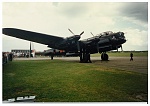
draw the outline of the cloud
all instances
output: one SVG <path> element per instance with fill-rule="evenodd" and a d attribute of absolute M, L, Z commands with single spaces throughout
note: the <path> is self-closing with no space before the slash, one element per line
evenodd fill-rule
<path fill-rule="evenodd" d="M 45 2 L 31 2 L 25 3 L 27 2 L 19 3 L 17 2 L 13 3 L 13 2 L 9 3 L 5 2 L 4 4 L 3 2 L 3 17 L 3 27 L 13 27 L 17 28 L 24 29 L 41 33 L 45 33 L 47 34 L 54 35 L 62 37 L 67 37 L 73 35 L 66 29 L 70 28 L 75 34 L 79 34 L 83 31 L 86 31 L 85 32 L 81 37 L 81 39 L 92 37 L 93 36 L 89 33 L 91 32 L 95 35 L 102 32 L 107 31 L 124 31 L 128 33 L 126 35 L 128 40 L 130 40 L 125 43 L 125 50 L 130 50 L 130 46 L 139 49 L 139 46 L 144 46 L 142 47 L 147 48 L 147 39 L 146 39 L 148 35 L 146 33 L 148 32 L 147 19 L 144 17 L 147 17 L 147 3 L 135 3 L 121 2 L 123 3 L 115 2 L 80 2 Z M 45 45 L 44 44 L 42 49 L 41 46 L 36 46 L 36 43 L 35 45 L 36 49 L 39 50 L 43 50 L 43 48 L 47 46 Z M 5 45 L 9 45 L 11 41 L 12 40 L 8 41 L 5 39 L 3 39 Z M 25 44 L 21 44 L 21 40 L 20 40 L 18 45 L 22 45 L 23 46 Z M 16 39 L 15 38 L 12 42 L 16 41 Z M 17 45 L 13 46 L 17 48 Z M 8 46 L 7 47 L 3 47 L 7 49 Z M 9 49 L 11 48 L 10 46 Z"/>
<path fill-rule="evenodd" d="M 58 13 L 62 15 L 63 16 L 70 18 L 77 18 L 81 16 L 84 16 L 88 11 L 88 9 L 86 3 L 82 3 L 84 2 L 80 3 L 76 2 L 73 3 L 68 2 L 64 3 L 59 3 L 59 6 L 57 6 L 58 8 Z"/>
<path fill-rule="evenodd" d="M 125 3 L 125 5 L 123 5 L 120 9 L 120 13 L 122 16 L 129 17 L 136 20 L 139 20 L 146 23 L 148 22 L 148 2 L 134 2 L 132 3 Z"/>
<path fill-rule="evenodd" d="M 127 40 L 127 41 L 124 45 L 125 50 L 148 50 L 148 31 L 142 30 L 131 28 L 127 28 L 122 31 L 127 33 L 125 33 L 125 36 Z"/>
<path fill-rule="evenodd" d="M 52 6 L 53 5 L 57 7 L 59 4 L 59 2 L 52 2 Z"/>

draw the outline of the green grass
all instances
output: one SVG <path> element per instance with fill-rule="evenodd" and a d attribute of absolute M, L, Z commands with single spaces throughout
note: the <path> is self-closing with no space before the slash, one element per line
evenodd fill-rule
<path fill-rule="evenodd" d="M 84 64 L 76 62 L 70 62 L 58 60 L 40 60 L 36 61 L 13 61 L 3 65 L 3 100 L 11 98 L 15 98 L 21 96 L 36 95 L 36 102 L 110 102 L 114 102 L 141 101 L 136 98 L 136 95 L 147 94 L 148 90 L 148 75 L 146 74 L 135 73 L 131 72 L 123 71 L 116 69 L 110 69 L 106 67 L 100 66 L 94 65 L 96 64 L 84 63 Z"/>
<path fill-rule="evenodd" d="M 114 57 L 130 57 L 130 52 L 107 52 L 107 53 L 111 58 L 111 56 Z M 134 56 L 135 57 L 148 56 L 148 52 L 139 52 L 135 51 L 133 52 L 132 52 Z M 95 57 L 100 56 L 102 56 L 98 53 L 96 54 L 91 54 L 91 56 Z"/>

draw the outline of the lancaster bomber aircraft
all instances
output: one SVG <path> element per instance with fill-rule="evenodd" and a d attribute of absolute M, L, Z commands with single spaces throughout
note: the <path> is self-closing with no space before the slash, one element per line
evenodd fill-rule
<path fill-rule="evenodd" d="M 126 42 L 126 40 L 123 32 L 118 32 L 114 33 L 111 31 L 104 32 L 90 38 L 83 40 L 79 40 L 84 32 L 84 31 L 80 34 L 79 35 L 75 35 L 69 28 L 69 31 L 74 35 L 66 38 L 65 38 L 52 35 L 49 35 L 25 30 L 13 28 L 3 28 L 2 33 L 6 35 L 18 38 L 35 42 L 43 44 L 48 45 L 48 47 L 56 49 L 63 50 L 67 53 L 72 53 L 72 54 L 80 56 L 80 62 L 85 62 L 89 61 L 86 59 L 89 58 L 90 54 L 99 53 L 97 52 L 101 53 L 101 59 L 104 60 L 108 60 L 108 54 L 107 56 L 106 52 L 112 50 L 117 50 L 121 47 L 122 50 L 122 44 Z M 92 32 L 91 34 L 93 35 Z"/>

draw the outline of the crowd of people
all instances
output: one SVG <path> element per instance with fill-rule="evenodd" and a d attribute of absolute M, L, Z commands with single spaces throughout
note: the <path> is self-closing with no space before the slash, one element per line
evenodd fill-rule
<path fill-rule="evenodd" d="M 8 61 L 12 61 L 13 59 L 13 54 L 10 52 L 3 52 L 2 55 L 2 64 L 4 64 L 8 62 Z"/>

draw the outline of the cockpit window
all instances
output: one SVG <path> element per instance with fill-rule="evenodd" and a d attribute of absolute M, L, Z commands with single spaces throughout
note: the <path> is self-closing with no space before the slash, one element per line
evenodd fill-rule
<path fill-rule="evenodd" d="M 106 36 L 114 33 L 111 31 L 106 31 L 108 32 L 103 32 L 97 35 L 102 36 Z"/>
<path fill-rule="evenodd" d="M 124 33 L 123 32 L 119 32 L 119 34 L 120 36 L 125 38 Z"/>

